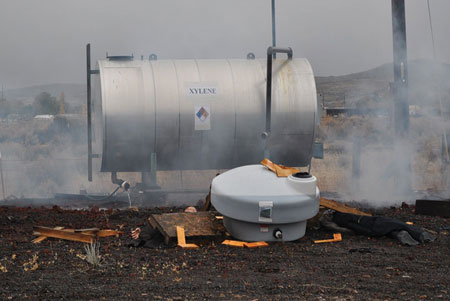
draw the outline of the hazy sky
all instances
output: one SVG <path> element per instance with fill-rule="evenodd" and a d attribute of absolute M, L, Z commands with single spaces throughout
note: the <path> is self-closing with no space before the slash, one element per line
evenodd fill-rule
<path fill-rule="evenodd" d="M 135 57 L 156 53 L 159 59 L 198 58 L 244 58 L 248 52 L 254 52 L 257 57 L 264 57 L 271 40 L 270 0 L 144 0 L 140 1 L 96 0 L 0 0 L 0 82 L 8 88 L 51 83 L 85 83 L 85 44 L 92 43 L 93 59 L 103 59 L 107 51 L 113 55 L 134 53 Z M 337 75 L 365 70 L 392 61 L 391 0 L 277 0 L 277 44 L 294 48 L 294 56 L 309 58 L 316 75 Z M 426 0 L 406 0 L 407 10 L 407 31 L 409 59 L 432 58 L 432 51 Z M 431 0 L 431 5 L 438 60 L 450 63 L 450 0 Z"/>

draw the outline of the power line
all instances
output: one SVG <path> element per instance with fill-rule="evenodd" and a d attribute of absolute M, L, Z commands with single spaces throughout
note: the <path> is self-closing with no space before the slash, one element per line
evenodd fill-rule
<path fill-rule="evenodd" d="M 434 33 L 432 23 L 431 13 L 430 4 L 430 0 L 427 0 L 428 13 L 429 19 L 430 28 L 432 43 L 433 55 L 433 59 L 436 60 L 435 42 L 434 37 Z"/>

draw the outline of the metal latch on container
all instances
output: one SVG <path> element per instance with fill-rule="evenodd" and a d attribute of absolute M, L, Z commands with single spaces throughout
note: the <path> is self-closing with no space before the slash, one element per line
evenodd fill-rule
<path fill-rule="evenodd" d="M 260 201 L 259 204 L 259 221 L 262 222 L 272 222 L 272 216 L 273 202 L 271 201 Z"/>

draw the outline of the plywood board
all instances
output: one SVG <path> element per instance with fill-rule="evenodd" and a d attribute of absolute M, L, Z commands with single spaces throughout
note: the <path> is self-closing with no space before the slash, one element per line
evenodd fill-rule
<path fill-rule="evenodd" d="M 177 232 L 176 227 L 178 226 L 184 228 L 186 238 L 187 237 L 208 237 L 220 235 L 225 230 L 221 221 L 216 219 L 214 213 L 210 212 L 205 212 L 187 213 L 181 212 L 183 213 L 171 213 L 155 215 L 156 214 L 149 216 L 149 221 L 152 226 L 160 231 L 165 238 L 166 245 L 170 240 L 177 237 Z"/>

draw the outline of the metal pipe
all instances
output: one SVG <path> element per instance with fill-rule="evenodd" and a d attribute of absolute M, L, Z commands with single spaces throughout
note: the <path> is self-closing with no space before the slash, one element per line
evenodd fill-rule
<path fill-rule="evenodd" d="M 117 174 L 116 172 L 112 172 L 111 175 L 111 181 L 112 183 L 117 185 L 121 188 L 122 188 L 126 191 L 130 188 L 130 184 L 126 181 L 117 178 Z"/>
<path fill-rule="evenodd" d="M 275 11 L 275 0 L 273 0 L 271 1 L 272 13 L 272 47 L 276 47 L 276 28 Z M 276 56 L 276 53 L 273 53 L 273 57 L 275 60 Z"/>
<path fill-rule="evenodd" d="M 91 111 L 91 71 L 90 48 L 90 44 L 89 42 L 86 46 L 86 63 L 87 85 L 87 126 L 88 148 L 88 181 L 92 182 L 92 134 Z"/>
<path fill-rule="evenodd" d="M 272 84 L 272 61 L 273 59 L 272 54 L 277 53 L 286 53 L 290 61 L 293 56 L 293 52 L 290 47 L 286 48 L 268 47 L 267 52 L 267 70 L 266 93 L 266 131 L 263 135 L 266 139 L 270 133 L 271 127 L 271 104 Z"/>

